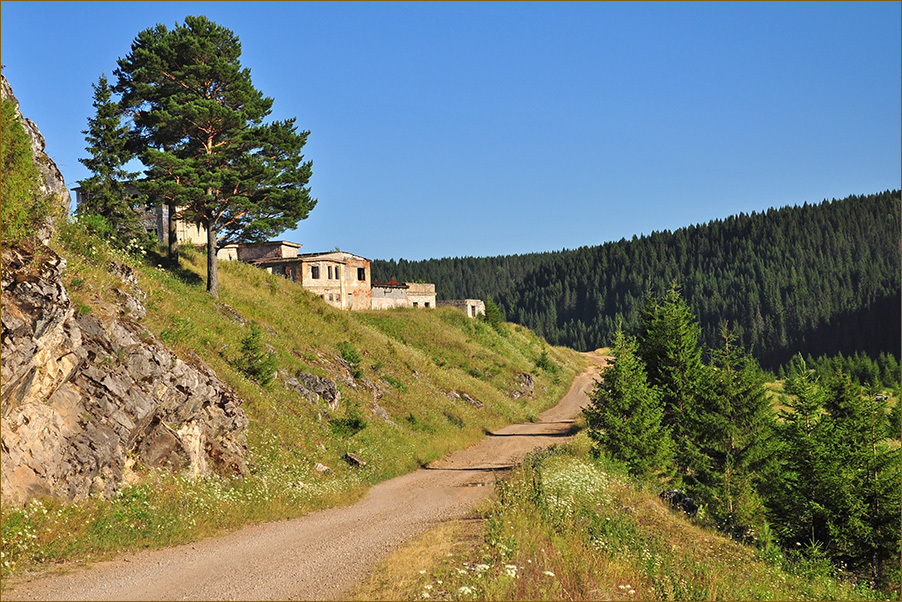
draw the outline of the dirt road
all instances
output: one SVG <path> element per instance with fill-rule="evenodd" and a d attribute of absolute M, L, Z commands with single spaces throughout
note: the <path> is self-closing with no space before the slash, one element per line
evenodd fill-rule
<path fill-rule="evenodd" d="M 443 521 L 464 517 L 478 502 L 492 493 L 496 470 L 510 467 L 533 449 L 552 445 L 565 439 L 580 408 L 588 402 L 587 394 L 598 372 L 594 366 L 576 378 L 561 403 L 540 415 L 536 423 L 511 425 L 488 435 L 482 442 L 417 471 L 374 486 L 362 500 L 353 506 L 320 511 L 297 519 L 255 526 L 221 537 L 167 549 L 134 554 L 69 574 L 14 584 L 4 591 L 3 600 L 296 600 L 339 600 L 373 568 L 378 560 L 405 541 Z M 589 354 L 598 363 L 599 357 Z"/>

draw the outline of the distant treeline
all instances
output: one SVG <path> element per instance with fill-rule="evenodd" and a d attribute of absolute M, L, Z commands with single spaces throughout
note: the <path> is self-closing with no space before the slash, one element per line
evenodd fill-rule
<path fill-rule="evenodd" d="M 481 258 L 466 257 L 415 261 L 375 260 L 372 267 L 374 280 L 434 281 L 440 299 L 491 298 L 502 308 L 508 320 L 529 326 L 552 343 L 584 350 L 610 345 L 619 326 L 629 333 L 639 328 L 639 313 L 649 293 L 660 294 L 675 281 L 703 326 L 703 344 L 714 348 L 725 323 L 764 367 L 776 369 L 796 353 L 815 356 L 862 353 L 875 358 L 882 352 L 900 356 L 902 245 L 900 233 L 900 190 L 739 215 L 698 225 L 595 246 L 557 252 Z"/>

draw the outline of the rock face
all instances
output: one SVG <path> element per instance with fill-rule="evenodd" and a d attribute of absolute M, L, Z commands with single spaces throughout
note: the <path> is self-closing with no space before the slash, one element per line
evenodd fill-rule
<path fill-rule="evenodd" d="M 23 249 L 3 249 L 0 361 L 0 484 L 5 502 L 18 503 L 43 495 L 79 500 L 93 493 L 111 495 L 132 476 L 136 462 L 149 467 L 167 467 L 197 475 L 209 473 L 243 473 L 247 451 L 243 435 L 248 422 L 236 395 L 197 357 L 190 365 L 174 355 L 137 321 L 144 317 L 143 294 L 130 267 L 113 264 L 109 270 L 121 279 L 116 306 L 97 300 L 90 314 L 77 316 L 60 279 L 67 263 L 47 247 L 40 247 L 36 257 Z M 43 173 L 59 178 L 45 187 L 48 195 L 67 190 L 54 164 Z M 8 84 L 3 80 L 3 95 L 7 96 Z"/>

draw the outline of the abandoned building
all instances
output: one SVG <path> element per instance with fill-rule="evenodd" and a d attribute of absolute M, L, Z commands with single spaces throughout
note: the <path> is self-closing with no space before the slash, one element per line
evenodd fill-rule
<path fill-rule="evenodd" d="M 300 244 L 286 241 L 270 241 L 265 243 L 227 245 L 217 251 L 217 257 L 221 260 L 244 261 L 271 272 L 296 281 L 334 307 L 352 310 L 375 309 L 388 309 L 400 307 L 423 308 L 433 308 L 437 307 L 435 285 L 430 283 L 372 283 L 369 259 L 343 251 L 307 254 L 299 254 Z"/>
<path fill-rule="evenodd" d="M 159 206 L 147 206 L 140 219 L 144 232 L 153 233 L 161 244 L 167 244 L 169 233 L 169 208 L 165 205 Z M 176 219 L 176 237 L 178 244 L 206 245 L 207 241 L 206 228 L 201 224 L 184 220 Z M 86 195 L 81 187 L 75 187 L 76 199 L 76 208 L 80 207 L 86 201 Z M 127 185 L 128 194 L 136 196 L 139 194 L 137 188 Z"/>
<path fill-rule="evenodd" d="M 446 300 L 438 301 L 438 306 L 450 306 L 462 310 L 470 318 L 475 318 L 479 315 L 485 315 L 485 302 L 479 299 L 466 299 L 462 300 Z"/>
<path fill-rule="evenodd" d="M 340 309 L 358 310 L 371 308 L 370 260 L 351 253 L 340 251 L 325 253 L 299 254 L 300 244 L 286 241 L 272 241 L 258 244 L 227 245 L 216 253 L 220 260 L 237 260 L 247 262 L 275 274 L 283 276 L 299 283 L 331 305 Z"/>
<path fill-rule="evenodd" d="M 381 283 L 373 282 L 371 287 L 372 293 L 371 309 L 388 309 L 400 307 L 423 308 L 436 308 L 436 298 L 435 285 L 430 283 L 405 283 L 399 284 L 394 281 L 387 283 Z"/>

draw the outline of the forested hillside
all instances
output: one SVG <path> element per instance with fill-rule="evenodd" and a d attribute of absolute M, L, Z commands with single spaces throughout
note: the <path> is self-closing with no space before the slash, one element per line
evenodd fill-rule
<path fill-rule="evenodd" d="M 435 282 L 439 298 L 491 297 L 504 309 L 507 319 L 530 327 L 552 342 L 584 350 L 610 344 L 619 324 L 628 332 L 638 327 L 639 312 L 649 291 L 659 294 L 675 281 L 703 325 L 703 343 L 713 348 L 725 322 L 738 333 L 739 339 L 766 367 L 775 368 L 797 352 L 817 356 L 860 351 L 876 357 L 880 352 L 900 353 L 900 194 L 899 190 L 752 213 L 647 236 L 559 252 L 483 258 L 459 258 L 419 261 L 373 261 L 373 279 Z"/>

